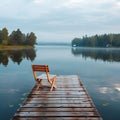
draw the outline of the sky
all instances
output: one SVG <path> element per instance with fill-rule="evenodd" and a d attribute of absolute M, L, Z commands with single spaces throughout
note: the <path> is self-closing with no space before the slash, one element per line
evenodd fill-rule
<path fill-rule="evenodd" d="M 1 29 L 5 27 L 9 30 L 9 35 L 13 30 L 17 30 L 18 28 L 24 33 L 34 32 L 37 37 L 37 41 L 40 42 L 70 42 L 76 37 L 81 38 L 81 37 L 86 35 L 91 36 L 97 34 L 99 34 L 120 33 L 120 0 L 0 0 L 0 29 Z"/>

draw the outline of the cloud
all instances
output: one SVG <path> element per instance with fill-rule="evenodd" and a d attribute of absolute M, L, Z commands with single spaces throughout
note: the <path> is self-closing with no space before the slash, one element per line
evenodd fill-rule
<path fill-rule="evenodd" d="M 18 27 L 24 31 L 31 31 L 35 32 L 39 37 L 39 33 L 43 33 L 41 34 L 44 35 L 44 39 L 48 40 L 48 36 L 49 36 L 49 40 L 56 40 L 55 36 L 56 37 L 61 37 L 61 40 L 65 41 L 63 40 L 69 39 L 70 42 L 76 34 L 76 37 L 85 35 L 86 34 L 91 35 L 105 33 L 111 33 L 120 31 L 120 14 L 119 16 L 120 8 L 120 1 L 118 0 L 86 0 L 88 1 L 82 0 L 31 0 L 8 0 L 4 1 L 1 1 L 0 8 L 0 27 L 6 26 L 8 28 L 13 30 L 18 28 Z"/>
<path fill-rule="evenodd" d="M 45 2 L 45 0 L 33 0 L 34 3 L 41 4 Z"/>
<path fill-rule="evenodd" d="M 84 2 L 84 0 L 68 0 L 62 5 L 65 7 L 71 8 L 75 8 L 81 6 Z"/>

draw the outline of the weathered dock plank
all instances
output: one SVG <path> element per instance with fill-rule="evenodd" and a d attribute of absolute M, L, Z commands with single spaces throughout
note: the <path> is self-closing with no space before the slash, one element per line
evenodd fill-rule
<path fill-rule="evenodd" d="M 12 119 L 13 120 L 102 120 L 102 119 L 97 110 L 95 107 L 95 106 L 87 91 L 80 80 L 78 76 L 74 75 L 70 75 L 68 76 L 58 76 L 56 80 L 56 82 L 57 88 L 53 90 L 55 91 L 50 92 L 49 89 L 51 88 L 47 87 L 42 88 L 41 87 L 39 91 L 36 91 L 36 86 L 34 87 L 30 93 L 27 98 L 20 107 L 15 114 Z M 44 84 L 47 84 L 47 82 L 44 82 Z"/>

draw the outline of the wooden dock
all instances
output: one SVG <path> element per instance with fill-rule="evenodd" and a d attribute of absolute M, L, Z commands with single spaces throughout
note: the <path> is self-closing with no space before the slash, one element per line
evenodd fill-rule
<path fill-rule="evenodd" d="M 95 106 L 87 91 L 80 80 L 78 76 L 74 75 L 69 75 L 67 76 L 57 76 L 56 82 L 57 88 L 50 92 L 48 88 L 42 88 L 38 91 L 35 90 L 36 86 L 34 87 L 30 93 L 27 98 L 17 111 L 13 117 L 12 120 L 102 120 L 102 119 L 97 110 L 95 107 Z"/>

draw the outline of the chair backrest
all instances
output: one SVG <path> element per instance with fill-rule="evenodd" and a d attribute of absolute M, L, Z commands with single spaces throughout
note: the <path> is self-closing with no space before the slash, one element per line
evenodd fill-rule
<path fill-rule="evenodd" d="M 49 80 L 49 69 L 48 65 L 32 65 L 33 74 L 36 81 L 38 81 L 36 72 L 46 72 L 47 77 Z"/>
<path fill-rule="evenodd" d="M 32 65 L 32 70 L 38 72 L 49 72 L 49 68 L 48 65 Z"/>

